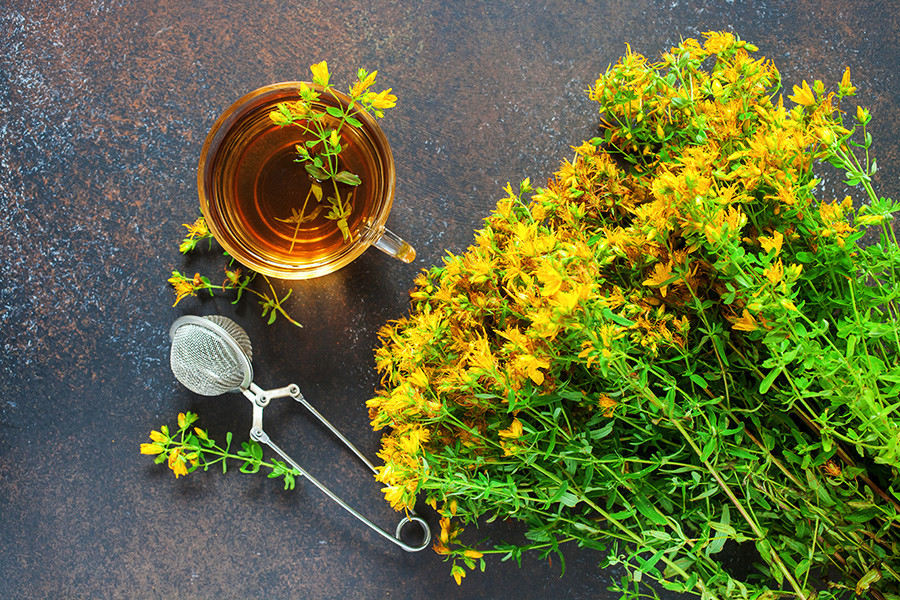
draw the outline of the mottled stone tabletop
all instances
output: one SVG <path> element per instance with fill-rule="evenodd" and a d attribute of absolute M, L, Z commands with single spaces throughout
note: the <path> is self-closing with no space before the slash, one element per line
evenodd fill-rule
<path fill-rule="evenodd" d="M 168 364 L 169 326 L 180 314 L 223 314 L 242 324 L 254 342 L 256 381 L 267 388 L 296 382 L 319 410 L 371 457 L 379 446 L 364 404 L 379 384 L 373 357 L 379 327 L 408 311 L 408 292 L 418 271 L 438 263 L 446 252 L 463 252 L 508 181 L 544 181 L 579 142 L 596 134 L 597 117 L 584 91 L 627 48 L 654 57 L 682 39 L 710 30 L 732 30 L 777 64 L 788 89 L 806 77 L 835 85 L 849 65 L 862 102 L 874 113 L 873 138 L 882 195 L 900 195 L 900 15 L 896 1 L 778 0 L 419 0 L 139 0 L 3 0 L 0 4 L 0 439 L 0 599 L 225 599 L 612 598 L 606 587 L 622 573 L 601 570 L 595 553 L 569 547 L 564 577 L 559 562 L 526 555 L 521 566 L 493 559 L 458 586 L 434 551 L 407 554 L 370 532 L 305 481 L 289 492 L 262 475 L 198 473 L 179 479 L 137 450 L 150 431 L 190 409 L 214 435 L 247 439 L 250 405 L 237 393 L 209 399 L 194 395 L 175 381 Z M 176 248 L 187 223 L 199 215 L 195 168 L 205 136 L 218 114 L 242 94 L 268 83 L 306 78 L 308 64 L 327 59 L 335 78 L 345 81 L 359 66 L 379 70 L 379 81 L 395 91 L 400 102 L 383 122 L 397 162 L 398 193 L 389 225 L 418 248 L 418 260 L 407 266 L 371 249 L 344 270 L 313 281 L 278 284 L 280 293 L 293 292 L 285 307 L 305 326 L 299 330 L 281 320 L 268 327 L 252 303 L 231 304 L 228 298 L 175 300 L 166 279 L 173 270 L 219 269 L 214 257 L 184 258 Z M 369 474 L 298 406 L 273 405 L 267 426 L 298 461 L 380 525 L 390 529 L 397 520 Z M 522 535 L 514 523 L 493 523 L 474 533 L 492 542 Z M 425 508 L 422 515 L 436 526 L 436 514 Z"/>

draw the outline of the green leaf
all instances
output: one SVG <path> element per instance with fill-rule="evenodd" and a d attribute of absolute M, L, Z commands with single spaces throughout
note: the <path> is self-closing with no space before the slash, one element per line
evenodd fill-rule
<path fill-rule="evenodd" d="M 605 426 L 599 429 L 589 431 L 591 439 L 596 440 L 602 439 L 607 436 L 612 432 L 613 428 L 613 422 L 610 422 Z"/>
<path fill-rule="evenodd" d="M 635 516 L 636 512 L 633 508 L 629 508 L 624 510 L 609 514 L 609 518 L 616 520 L 624 520 Z"/>
<path fill-rule="evenodd" d="M 330 115 L 336 118 L 343 118 L 344 114 L 343 110 L 341 108 L 334 106 L 326 106 L 326 112 Z"/>
<path fill-rule="evenodd" d="M 631 327 L 635 324 L 634 322 L 613 312 L 612 310 L 607 307 L 603 307 L 601 311 L 604 317 L 610 320 L 619 325 L 627 327 Z"/>
<path fill-rule="evenodd" d="M 718 445 L 716 437 L 710 437 L 705 443 L 701 452 L 700 459 L 701 461 L 705 461 L 709 459 L 715 451 Z"/>
<path fill-rule="evenodd" d="M 634 505 L 640 513 L 654 524 L 662 526 L 668 526 L 668 520 L 651 504 L 647 498 L 641 495 L 635 495 L 633 498 Z"/>
<path fill-rule="evenodd" d="M 360 185 L 362 181 L 360 177 L 346 170 L 342 170 L 335 175 L 333 178 L 339 182 L 354 186 Z"/>
<path fill-rule="evenodd" d="M 304 166 L 307 172 L 315 178 L 319 180 L 325 180 L 329 178 L 329 176 L 322 168 L 318 166 L 313 163 L 305 163 Z"/>
<path fill-rule="evenodd" d="M 350 125 L 354 127 L 362 127 L 363 123 L 353 117 L 348 116 L 345 121 Z"/>
<path fill-rule="evenodd" d="M 568 488 L 567 482 L 563 481 L 561 486 L 557 490 L 550 498 L 548 501 L 550 503 L 555 503 L 560 500 L 560 499 L 566 492 Z"/>
<path fill-rule="evenodd" d="M 762 381 L 759 386 L 759 392 L 762 394 L 766 394 L 771 387 L 775 380 L 782 371 L 784 367 L 779 366 L 768 373 Z"/>
<path fill-rule="evenodd" d="M 703 389 L 708 389 L 708 382 L 702 377 L 696 374 L 691 373 L 689 377 L 691 381 Z"/>

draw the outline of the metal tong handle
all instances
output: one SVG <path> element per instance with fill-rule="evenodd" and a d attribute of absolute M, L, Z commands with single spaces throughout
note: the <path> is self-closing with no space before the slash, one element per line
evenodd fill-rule
<path fill-rule="evenodd" d="M 307 402 L 296 384 L 272 390 L 263 390 L 251 382 L 248 388 L 240 390 L 253 404 L 253 422 L 250 434 L 251 439 L 267 445 L 289 464 L 299 472 L 319 489 L 348 512 L 379 534 L 408 552 L 416 552 L 425 549 L 430 543 L 432 534 L 428 524 L 412 511 L 399 522 L 393 536 L 374 524 L 346 503 L 299 465 L 279 447 L 273 442 L 263 429 L 262 420 L 263 410 L 273 398 L 292 397 L 308 410 L 334 434 L 361 460 L 366 464 L 373 473 L 378 473 L 373 464 L 346 438 L 326 419 Z M 417 522 L 424 532 L 424 540 L 420 546 L 410 546 L 401 540 L 401 532 L 406 523 Z"/>

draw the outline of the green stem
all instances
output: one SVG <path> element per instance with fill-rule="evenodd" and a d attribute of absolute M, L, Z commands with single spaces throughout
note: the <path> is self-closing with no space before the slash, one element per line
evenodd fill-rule
<path fill-rule="evenodd" d="M 767 537 L 716 469 L 709 463 L 708 459 L 703 458 L 703 453 L 690 434 L 673 415 L 667 413 L 664 403 L 660 401 L 652 391 L 647 388 L 639 387 L 638 391 L 664 414 L 669 422 L 675 427 L 697 456 L 706 469 L 729 500 L 737 509 L 759 540 L 763 540 Z M 795 592 L 802 600 L 806 600 L 807 596 L 773 547 L 769 556 Z M 617 365 L 617 369 L 622 380 L 629 380 Z"/>

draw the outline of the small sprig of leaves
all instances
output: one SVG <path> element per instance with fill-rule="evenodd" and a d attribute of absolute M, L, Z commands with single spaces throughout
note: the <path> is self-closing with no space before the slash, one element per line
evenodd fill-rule
<path fill-rule="evenodd" d="M 354 188 L 362 184 L 362 179 L 343 165 L 340 156 L 345 146 L 342 133 L 345 126 L 362 127 L 362 123 L 356 116 L 364 112 L 383 118 L 385 109 L 395 106 L 397 98 L 391 94 L 390 88 L 378 93 L 370 91 L 375 82 L 377 71 L 357 70 L 357 79 L 348 90 L 349 102 L 346 106 L 338 100 L 336 89 L 331 83 L 327 63 L 323 61 L 310 66 L 313 82 L 318 88 L 300 83 L 299 100 L 280 103 L 269 115 L 272 122 L 282 127 L 298 126 L 308 138 L 305 142 L 296 145 L 297 162 L 303 163 L 308 174 L 315 179 L 311 192 L 319 203 L 324 198 L 330 209 L 325 218 L 335 221 L 345 241 L 353 238 L 347 220 L 352 211 L 355 192 L 342 192 L 339 183 Z M 308 193 L 301 210 L 292 210 L 292 215 L 281 221 L 297 224 L 292 244 L 296 242 L 300 224 L 314 218 L 322 211 L 319 206 L 309 215 L 305 212 L 311 196 Z M 333 193 L 325 195 L 319 182 L 331 182 Z M 321 107 L 324 95 L 330 95 L 338 102 Z"/>
<path fill-rule="evenodd" d="M 235 460 L 240 462 L 239 470 L 243 473 L 256 473 L 265 468 L 269 470 L 268 477 L 283 480 L 285 490 L 294 489 L 297 477 L 302 475 L 299 471 L 281 461 L 274 459 L 270 462 L 263 460 L 263 450 L 259 443 L 251 440 L 241 443 L 241 449 L 236 452 L 231 451 L 233 436 L 231 432 L 227 432 L 224 446 L 220 446 L 209 436 L 208 432 L 193 425 L 200 418 L 194 412 L 179 413 L 177 420 L 177 428 L 172 433 L 167 425 L 151 431 L 149 436 L 151 441 L 140 445 L 141 454 L 154 455 L 156 464 L 166 463 L 177 478 L 201 469 L 205 471 L 217 464 L 221 465 L 223 474 L 227 472 L 227 459 Z"/>
<path fill-rule="evenodd" d="M 268 316 L 268 324 L 272 324 L 280 314 L 296 327 L 303 326 L 288 314 L 283 304 L 291 295 L 293 290 L 289 290 L 280 299 L 271 282 L 265 275 L 261 275 L 268 286 L 270 292 L 261 292 L 249 286 L 259 273 L 248 269 L 246 273 L 241 267 L 234 266 L 233 258 L 224 270 L 224 278 L 221 284 L 213 283 L 210 278 L 197 272 L 191 277 L 174 269 L 168 281 L 174 289 L 176 296 L 174 307 L 183 299 L 190 296 L 197 296 L 199 292 L 207 291 L 211 297 L 217 292 L 229 292 L 234 294 L 233 304 L 239 303 L 245 291 L 256 296 L 261 307 L 263 317 Z M 202 241 L 208 240 L 211 248 L 213 238 L 202 216 L 193 223 L 184 225 L 188 230 L 188 234 L 181 242 L 179 248 L 184 255 L 194 251 Z"/>

